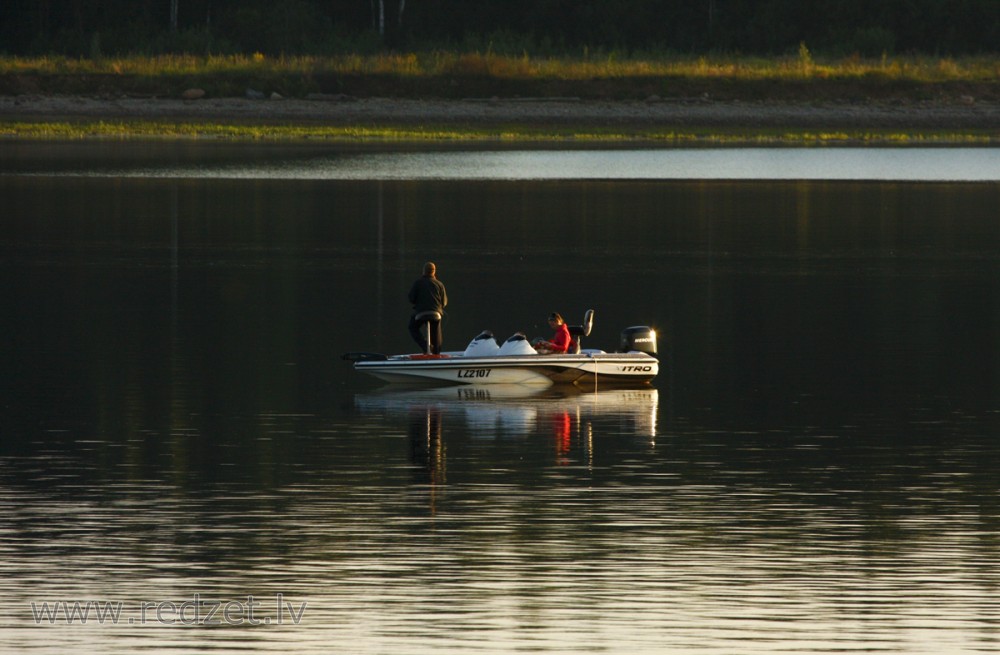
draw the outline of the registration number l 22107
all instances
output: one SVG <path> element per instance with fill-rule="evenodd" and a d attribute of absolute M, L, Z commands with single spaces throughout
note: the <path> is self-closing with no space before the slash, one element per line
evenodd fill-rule
<path fill-rule="evenodd" d="M 491 369 L 459 369 L 456 376 L 461 379 L 470 378 L 488 378 L 491 372 Z"/>

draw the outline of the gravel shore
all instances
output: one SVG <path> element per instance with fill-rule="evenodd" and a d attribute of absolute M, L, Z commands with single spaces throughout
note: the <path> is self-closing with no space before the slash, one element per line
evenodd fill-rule
<path fill-rule="evenodd" d="M 113 97 L 21 95 L 0 97 L 0 120 L 62 121 L 143 119 L 191 122 L 203 121 L 271 124 L 382 125 L 426 125 L 483 127 L 521 125 L 530 127 L 652 129 L 720 129 L 749 132 L 759 129 L 938 131 L 1000 131 L 1000 103 L 967 97 L 930 101 L 878 101 L 809 103 L 714 101 L 709 98 L 675 99 L 650 98 L 643 101 L 595 101 L 570 98 L 538 99 L 473 98 L 464 100 L 364 98 L 340 96 L 316 96 L 310 99 L 203 98 L 195 100 Z"/>

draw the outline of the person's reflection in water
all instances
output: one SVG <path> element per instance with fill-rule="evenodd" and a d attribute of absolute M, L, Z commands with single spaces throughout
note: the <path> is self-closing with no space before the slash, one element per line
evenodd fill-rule
<path fill-rule="evenodd" d="M 408 430 L 410 438 L 411 452 L 411 461 L 417 466 L 421 472 L 418 482 L 429 484 L 432 488 L 436 485 L 443 485 L 446 480 L 445 454 L 442 437 L 442 414 L 440 410 L 433 407 L 414 407 L 410 413 Z"/>
<path fill-rule="evenodd" d="M 572 418 L 569 412 L 563 411 L 551 415 L 554 435 L 554 440 L 556 451 L 556 463 L 559 465 L 565 465 L 569 463 L 568 455 L 571 448 L 572 422 Z"/>

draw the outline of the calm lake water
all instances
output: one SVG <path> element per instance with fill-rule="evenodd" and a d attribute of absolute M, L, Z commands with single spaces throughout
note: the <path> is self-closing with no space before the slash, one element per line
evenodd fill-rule
<path fill-rule="evenodd" d="M 203 144 L 10 144 L 1 148 L 0 316 L 0 651 L 23 653 L 648 653 L 1000 653 L 1000 184 L 996 149 L 866 150 L 432 152 Z M 451 298 L 444 347 L 459 350 L 482 329 L 543 335 L 553 309 L 575 321 L 593 307 L 597 318 L 587 346 L 612 349 L 624 327 L 646 323 L 659 329 L 662 370 L 652 387 L 636 389 L 396 389 L 356 375 L 339 355 L 354 350 L 408 352 L 406 291 L 425 260 L 434 259 Z"/>

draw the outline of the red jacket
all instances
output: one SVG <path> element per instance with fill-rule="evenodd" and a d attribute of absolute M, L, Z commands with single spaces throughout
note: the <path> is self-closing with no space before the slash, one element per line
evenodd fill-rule
<path fill-rule="evenodd" d="M 556 332 L 551 342 L 553 352 L 559 352 L 566 353 L 572 341 L 567 325 L 563 323 L 556 328 Z"/>

